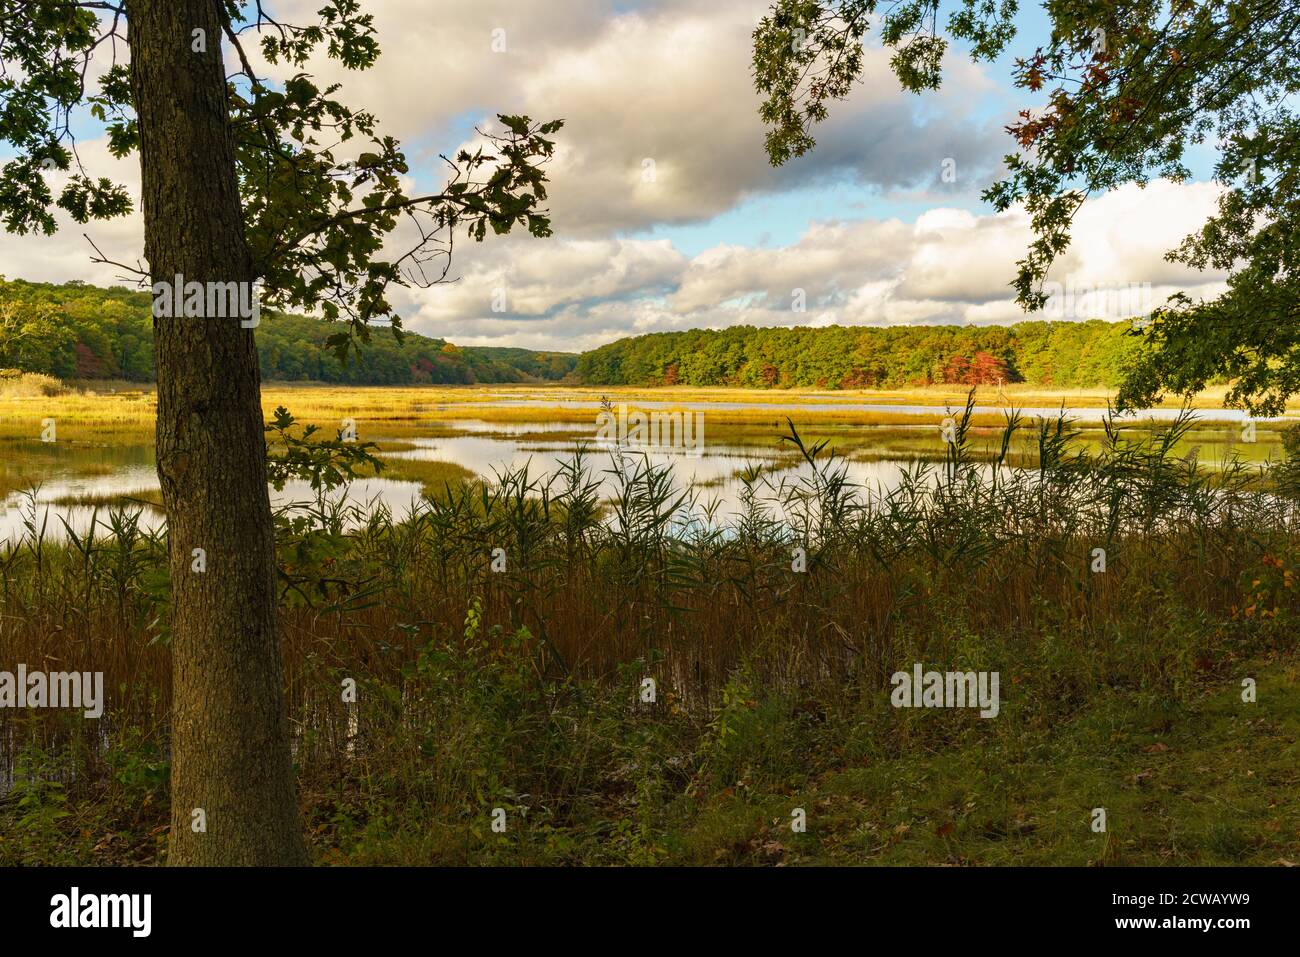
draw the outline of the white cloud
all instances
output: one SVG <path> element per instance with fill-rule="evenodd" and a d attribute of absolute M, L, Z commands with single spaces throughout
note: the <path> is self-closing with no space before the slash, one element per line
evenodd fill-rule
<path fill-rule="evenodd" d="M 385 131 L 397 136 L 430 177 L 438 174 L 437 152 L 453 150 L 469 133 L 469 125 L 491 124 L 495 113 L 524 113 L 537 120 L 564 118 L 556 157 L 549 167 L 551 206 L 559 235 L 600 237 L 665 224 L 706 221 L 751 196 L 835 178 L 883 189 L 936 186 L 944 159 L 956 160 L 964 188 L 974 189 L 996 163 L 1003 144 L 999 127 L 972 121 L 976 100 L 995 88 L 983 70 L 954 54 L 943 92 L 919 97 L 901 92 L 883 48 L 866 51 L 863 80 L 817 132 L 818 149 L 776 171 L 767 163 L 750 65 L 752 33 L 769 0 L 716 0 L 708 4 L 659 3 L 628 11 L 615 2 L 556 0 L 531 5 L 497 0 L 458 0 L 440 5 L 437 16 L 430 16 L 427 0 L 371 0 L 383 54 L 374 69 L 354 74 L 321 57 L 311 67 L 321 78 L 343 83 L 346 101 L 375 108 Z M 492 52 L 493 30 L 504 30 L 505 52 Z M 653 161 L 653 182 L 643 176 L 646 160 Z"/>
<path fill-rule="evenodd" d="M 54 211 L 58 230 L 53 236 L 36 233 L 21 236 L 0 230 L 0 274 L 10 279 L 20 278 L 35 282 L 61 282 L 80 280 L 99 285 L 134 285 L 134 279 L 119 267 L 93 263 L 96 253 L 85 237 L 89 236 L 106 257 L 133 267 L 143 256 L 143 222 L 139 214 L 140 176 L 138 161 L 134 157 L 119 161 L 109 153 L 106 138 L 79 142 L 77 150 L 87 172 L 93 177 L 105 177 L 125 188 L 133 203 L 130 215 L 111 220 L 79 224 L 61 210 Z M 57 196 L 67 175 L 54 170 L 48 174 L 52 191 Z"/>
<path fill-rule="evenodd" d="M 722 244 L 687 260 L 662 241 L 550 241 L 500 247 L 459 285 L 420 291 L 410 327 L 469 344 L 529 341 L 547 348 L 583 349 L 620 336 L 655 331 L 736 325 L 888 325 L 926 323 L 1005 323 L 1047 317 L 1119 319 L 1160 304 L 1177 289 L 1211 297 L 1223 289 L 1222 273 L 1198 273 L 1165 261 L 1162 255 L 1214 210 L 1216 187 L 1157 182 L 1144 189 L 1128 186 L 1085 204 L 1076 221 L 1073 244 L 1052 275 L 1072 297 L 1067 310 L 1028 316 L 1015 303 L 1010 283 L 1032 236 L 1023 211 L 978 215 L 956 209 L 934 209 L 908 224 L 895 219 L 812 223 L 796 243 L 772 249 Z M 504 314 L 492 314 L 488 305 L 493 282 L 517 290 Z M 1129 283 L 1151 284 L 1126 300 Z M 806 311 L 795 312 L 796 290 L 802 290 Z"/>

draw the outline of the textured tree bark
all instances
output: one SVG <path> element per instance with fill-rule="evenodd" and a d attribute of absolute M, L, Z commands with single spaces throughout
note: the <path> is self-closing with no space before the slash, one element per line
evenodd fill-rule
<path fill-rule="evenodd" d="M 158 396 L 156 439 L 157 466 L 168 520 L 173 676 L 170 864 L 182 865 L 288 865 L 308 863 L 298 815 L 284 695 L 278 630 L 273 525 L 268 493 L 258 360 L 251 328 L 242 328 L 238 318 L 176 317 L 154 319 Z M 254 278 L 238 190 L 216 0 L 128 0 L 132 86 L 139 125 L 146 255 L 154 282 L 251 282 Z M 193 571 L 195 548 L 206 552 L 206 572 Z M 195 30 L 202 30 L 206 52 L 194 52 Z M 195 830 L 201 808 L 207 831 Z"/>

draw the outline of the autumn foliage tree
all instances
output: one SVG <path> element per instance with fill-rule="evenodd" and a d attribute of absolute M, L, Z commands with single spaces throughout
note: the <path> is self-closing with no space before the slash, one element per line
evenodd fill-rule
<path fill-rule="evenodd" d="M 978 351 L 971 357 L 961 354 L 952 355 L 941 371 L 940 381 L 947 384 L 982 385 L 998 385 L 1012 380 L 1005 360 L 982 351 Z"/>

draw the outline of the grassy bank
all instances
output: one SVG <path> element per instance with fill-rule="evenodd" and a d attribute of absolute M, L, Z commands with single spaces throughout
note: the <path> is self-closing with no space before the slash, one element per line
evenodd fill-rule
<path fill-rule="evenodd" d="M 315 861 L 320 864 L 1065 865 L 1294 865 L 1300 862 L 1300 814 L 1293 799 L 1300 782 L 1300 659 L 1292 648 L 1234 662 L 1229 674 L 1198 674 L 1176 696 L 1139 690 L 1100 693 L 1055 716 L 1022 710 L 1015 723 L 968 723 L 954 733 L 949 716 L 931 712 L 901 727 L 886 707 L 821 710 L 804 698 L 753 690 L 707 720 L 670 707 L 641 712 L 630 704 L 635 691 L 582 684 L 521 712 L 510 703 L 509 679 L 479 660 L 478 690 L 442 704 L 456 707 L 459 721 L 429 728 L 428 739 L 406 740 L 374 730 L 367 745 L 333 767 L 300 776 L 301 801 Z M 167 815 L 166 765 L 155 740 L 128 731 L 111 743 L 99 779 L 60 786 L 52 782 L 68 765 L 32 748 L 25 754 L 21 787 L 0 803 L 0 863 L 155 864 L 164 862 Z M 1257 677 L 1262 697 L 1256 706 L 1242 704 L 1237 676 Z M 1107 832 L 1091 831 L 1093 808 L 1106 808 Z M 490 828 L 495 806 L 507 810 L 505 834 Z M 791 832 L 792 811 L 805 810 L 807 831 Z M 471 747 L 478 735 L 496 736 L 490 747 Z"/>
<path fill-rule="evenodd" d="M 894 390 L 757 390 L 733 388 L 675 388 L 492 386 L 348 387 L 308 384 L 267 383 L 263 390 L 263 406 L 268 418 L 277 406 L 289 407 L 300 420 L 336 427 L 343 418 L 386 429 L 428 425 L 443 417 L 471 417 L 500 422 L 594 422 L 597 409 L 564 407 L 559 401 L 598 402 L 606 397 L 617 403 L 657 402 L 677 411 L 698 403 L 708 403 L 708 422 L 723 425 L 782 425 L 790 407 L 798 407 L 800 420 L 825 424 L 896 425 L 932 424 L 946 408 L 961 409 L 971 391 L 968 387 L 936 386 Z M 153 431 L 154 401 L 153 390 L 136 385 L 108 391 L 68 391 L 58 395 L 0 395 L 0 438 L 39 436 L 41 419 L 54 418 L 71 439 L 103 434 L 105 429 L 148 435 Z M 975 405 L 999 408 L 1072 408 L 1104 410 L 1114 394 L 1103 390 L 1047 390 L 1012 385 L 974 388 Z M 846 404 L 932 406 L 934 413 L 857 410 L 847 411 L 819 408 Z M 1207 416 L 1222 406 L 1225 390 L 1219 387 L 1197 395 L 1190 404 Z M 975 425 L 1001 426 L 1002 414 L 976 415 Z M 727 409 L 728 402 L 773 407 L 771 412 L 761 408 Z M 535 406 L 492 405 L 503 400 L 538 402 Z M 1183 403 L 1169 398 L 1161 407 L 1175 410 Z"/>

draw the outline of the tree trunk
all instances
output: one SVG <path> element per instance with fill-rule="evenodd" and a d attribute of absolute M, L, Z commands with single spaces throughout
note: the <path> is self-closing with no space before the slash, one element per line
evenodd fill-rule
<path fill-rule="evenodd" d="M 170 864 L 182 865 L 267 865 L 308 863 L 297 808 L 279 648 L 273 525 L 268 493 L 258 360 L 251 328 L 242 328 L 239 318 L 154 318 L 158 396 L 156 435 L 157 465 L 168 522 L 173 673 Z M 133 95 L 139 123 L 146 256 L 154 282 L 250 282 L 255 278 L 244 231 L 215 0 L 128 0 Z M 195 571 L 195 549 L 205 551 L 206 571 Z M 206 52 L 195 52 L 196 31 L 201 29 Z"/>

